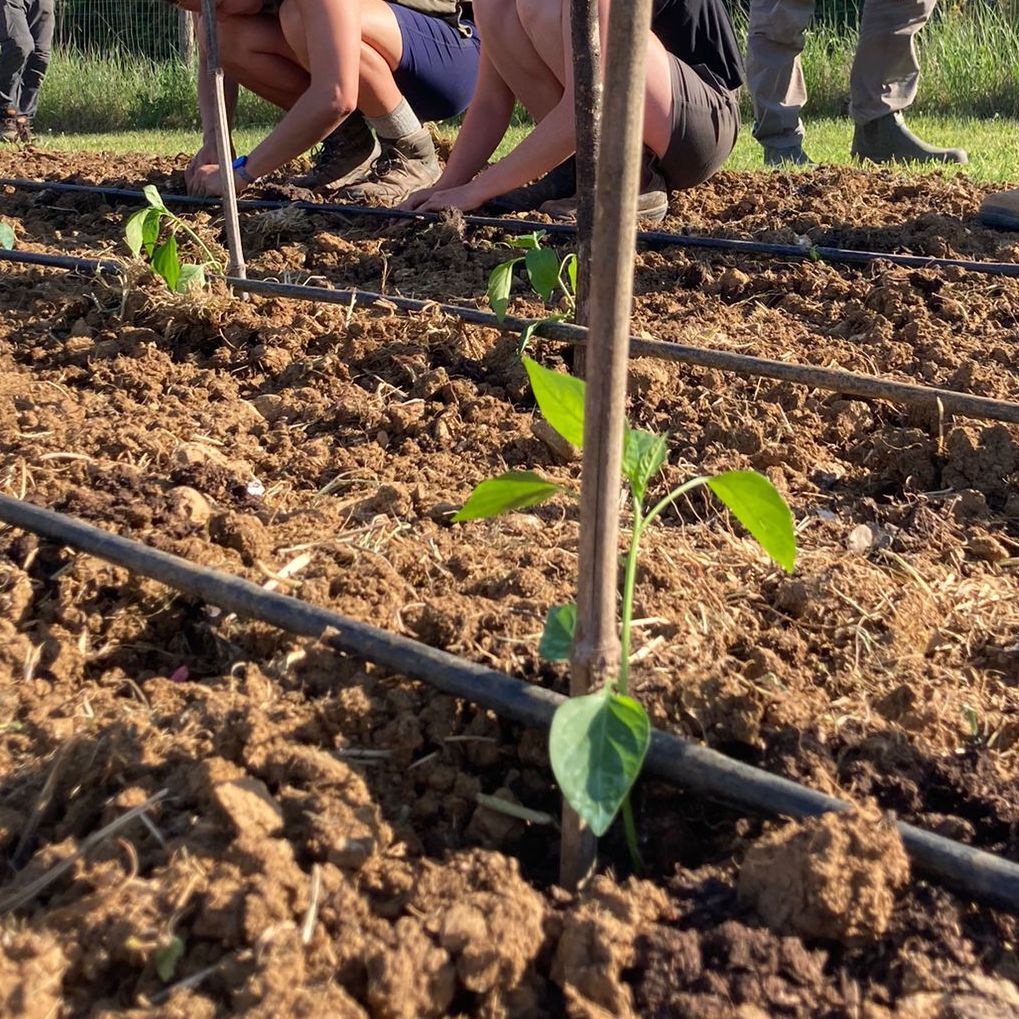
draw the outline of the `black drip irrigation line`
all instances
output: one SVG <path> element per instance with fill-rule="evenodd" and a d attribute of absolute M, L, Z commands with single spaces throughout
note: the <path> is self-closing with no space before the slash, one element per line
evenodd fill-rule
<path fill-rule="evenodd" d="M 679 247 L 711 250 L 790 259 L 864 265 L 879 261 L 916 269 L 940 269 L 955 268 L 975 273 L 1019 278 L 1019 263 L 986 261 L 858 250 L 816 245 L 791 245 L 655 231 L 637 231 L 637 242 L 652 248 Z M 395 209 L 345 204 L 311 202 L 300 200 L 240 199 L 237 204 L 240 210 L 256 211 L 289 208 L 325 214 L 390 221 L 434 222 L 443 218 L 437 213 L 404 212 Z M 95 194 L 128 202 L 145 202 L 143 192 L 130 189 L 6 178 L 0 178 L 0 186 L 23 190 Z M 462 219 L 471 226 L 496 228 L 509 233 L 526 233 L 542 231 L 551 236 L 571 237 L 576 233 L 576 225 L 467 214 Z M 202 208 L 220 207 L 220 200 L 197 196 L 160 193 L 165 203 Z"/>
<path fill-rule="evenodd" d="M 118 566 L 243 617 L 264 622 L 295 635 L 318 639 L 337 651 L 421 681 L 446 694 L 467 700 L 521 725 L 547 730 L 562 696 L 449 653 L 287 596 L 268 591 L 246 580 L 205 567 L 22 500 L 0 495 L 0 521 Z M 852 805 L 671 734 L 654 729 L 645 769 L 648 774 L 737 809 L 800 819 L 825 813 L 852 810 Z M 897 826 L 914 864 L 927 875 L 977 901 L 1019 914 L 1019 864 L 900 822 Z"/>
<path fill-rule="evenodd" d="M 860 399 L 882 400 L 920 407 L 933 414 L 947 414 L 1019 424 L 1019 404 L 950 390 L 894 381 L 848 371 L 794 363 L 669 342 L 630 337 L 630 354 L 634 357 L 649 357 L 817 388 Z M 394 309 L 407 314 L 438 312 L 470 324 L 501 330 L 522 331 L 531 321 L 509 316 L 500 321 L 493 313 L 474 308 L 363 291 L 337 290 L 271 281 L 225 277 L 225 283 L 238 292 L 351 307 L 358 306 Z M 0 249 L 0 260 L 95 273 L 125 274 L 125 266 L 114 261 L 83 259 Z M 539 325 L 536 331 L 542 338 L 577 345 L 586 343 L 587 329 L 573 324 L 549 322 Z"/>

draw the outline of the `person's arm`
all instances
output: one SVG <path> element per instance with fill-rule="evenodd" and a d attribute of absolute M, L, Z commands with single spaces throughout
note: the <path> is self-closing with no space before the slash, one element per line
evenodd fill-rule
<path fill-rule="evenodd" d="M 559 102 L 516 148 L 501 160 L 484 170 L 468 183 L 442 192 L 437 190 L 418 207 L 422 211 L 435 211 L 452 206 L 466 210 L 476 208 L 493 198 L 544 176 L 576 151 L 572 44 L 567 2 L 563 1 L 562 31 L 565 62 L 563 94 Z M 605 51 L 609 0 L 599 0 L 599 29 L 602 56 Z"/>
<path fill-rule="evenodd" d="M 412 194 L 400 207 L 408 211 L 417 208 L 434 192 L 448 190 L 468 183 L 484 167 L 504 136 L 509 126 L 515 103 L 515 97 L 486 55 L 482 44 L 477 81 L 471 101 L 443 173 L 435 185 Z"/>

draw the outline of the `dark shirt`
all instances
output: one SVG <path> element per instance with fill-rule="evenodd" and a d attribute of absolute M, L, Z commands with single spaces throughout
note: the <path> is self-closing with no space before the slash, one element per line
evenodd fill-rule
<path fill-rule="evenodd" d="M 726 90 L 737 90 L 744 82 L 743 60 L 728 11 L 723 0 L 653 0 L 652 29 L 667 51 L 692 67 L 701 77 Z"/>

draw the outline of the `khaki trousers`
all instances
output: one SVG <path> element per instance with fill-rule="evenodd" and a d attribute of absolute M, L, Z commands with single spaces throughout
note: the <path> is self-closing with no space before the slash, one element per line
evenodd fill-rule
<path fill-rule="evenodd" d="M 754 135 L 762 144 L 778 148 L 800 145 L 804 132 L 800 112 L 808 97 L 799 57 L 804 47 L 804 32 L 814 15 L 816 0 L 751 0 L 748 43 L 747 80 L 753 101 L 755 116 Z M 851 116 L 858 125 L 910 107 L 915 98 L 919 79 L 919 66 L 914 37 L 930 18 L 937 0 L 864 0 L 857 48 L 851 74 Z"/>

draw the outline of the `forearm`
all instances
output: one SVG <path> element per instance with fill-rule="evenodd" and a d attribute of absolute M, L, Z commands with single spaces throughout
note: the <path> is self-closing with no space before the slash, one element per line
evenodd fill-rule
<path fill-rule="evenodd" d="M 246 169 L 255 177 L 266 176 L 302 154 L 328 136 L 355 108 L 354 98 L 345 99 L 335 92 L 324 94 L 310 88 L 302 95 L 270 134 L 251 151 Z"/>
<path fill-rule="evenodd" d="M 483 59 L 476 89 L 442 176 L 436 188 L 456 187 L 469 182 L 483 169 L 505 135 L 510 123 L 515 103 L 513 93 L 498 76 L 492 66 Z"/>

